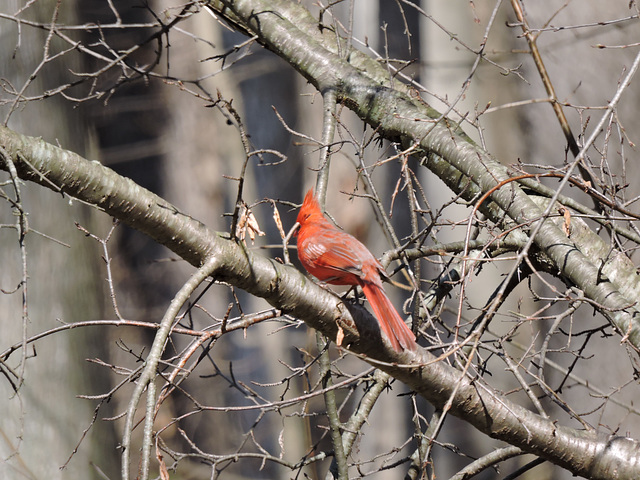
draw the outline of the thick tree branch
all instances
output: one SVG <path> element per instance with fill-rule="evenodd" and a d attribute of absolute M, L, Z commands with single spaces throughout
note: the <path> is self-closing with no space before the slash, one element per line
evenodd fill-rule
<path fill-rule="evenodd" d="M 310 281 L 297 270 L 256 254 L 179 211 L 166 201 L 96 162 L 91 161 L 35 138 L 20 135 L 0 126 L 0 144 L 11 158 L 20 178 L 38 183 L 100 207 L 108 214 L 152 237 L 194 265 L 200 266 L 209 258 L 216 258 L 216 267 L 212 276 L 217 280 L 224 281 L 265 299 L 281 310 L 299 317 L 312 327 L 333 338 L 337 331 L 337 322 L 347 331 L 347 340 L 354 340 L 350 350 L 363 355 L 365 360 L 404 382 L 438 408 L 444 406 L 453 394 L 451 413 L 464 419 L 486 434 L 510 443 L 564 467 L 576 474 L 595 479 L 632 478 L 640 471 L 640 443 L 623 437 L 606 437 L 558 425 L 496 394 L 479 380 L 470 379 L 425 351 L 399 354 L 382 342 L 376 323 L 362 307 L 344 305 L 339 298 Z M 7 170 L 7 162 L 1 158 L 0 168 Z"/>
<path fill-rule="evenodd" d="M 598 274 L 599 268 L 552 222 L 545 217 L 544 212 L 514 182 L 506 183 L 509 178 L 508 169 L 458 131 L 454 124 L 441 116 L 422 101 L 409 96 L 402 87 L 392 88 L 378 77 L 356 67 L 332 51 L 335 44 L 325 45 L 324 38 L 317 34 L 323 28 L 318 24 L 310 31 L 303 29 L 312 25 L 312 20 L 302 20 L 305 11 L 300 5 L 280 0 L 276 12 L 272 2 L 261 0 L 239 0 L 233 1 L 211 2 L 211 6 L 223 16 L 231 11 L 234 19 L 259 38 L 260 42 L 286 60 L 321 92 L 335 88 L 343 102 L 381 135 L 388 139 L 401 142 L 405 148 L 418 144 L 423 152 L 424 165 L 442 176 L 442 160 L 448 165 L 446 172 L 458 171 L 462 174 L 457 182 L 472 181 L 483 192 L 487 192 L 505 182 L 505 186 L 497 189 L 491 195 L 491 199 L 515 224 L 524 226 L 523 232 L 536 232 L 532 243 L 549 257 L 564 280 L 584 291 L 586 297 L 592 300 L 599 310 L 635 348 L 640 349 L 640 311 L 635 304 L 635 299 L 625 298 L 614 284 L 606 279 L 602 281 Z"/>
<path fill-rule="evenodd" d="M 95 161 L 89 161 L 74 153 L 49 144 L 41 139 L 20 135 L 5 127 L 0 127 L 0 145 L 4 147 L 4 154 L 9 155 L 20 178 L 38 183 L 59 193 L 65 194 L 96 206 L 108 214 L 154 239 L 194 266 L 199 267 L 210 257 L 219 258 L 218 267 L 212 275 L 216 280 L 230 283 L 266 300 L 283 311 L 304 319 L 308 317 L 312 327 L 335 339 L 338 329 L 337 320 L 345 331 L 347 341 L 354 341 L 355 351 L 366 355 L 385 350 L 377 324 L 364 308 L 352 304 L 347 308 L 337 296 L 320 287 L 294 268 L 255 254 L 242 243 L 230 240 L 228 234 L 214 231 L 176 208 L 165 200 Z M 7 171 L 9 164 L 0 155 L 0 169 Z M 390 356 L 385 361 L 407 361 L 407 358 Z"/>

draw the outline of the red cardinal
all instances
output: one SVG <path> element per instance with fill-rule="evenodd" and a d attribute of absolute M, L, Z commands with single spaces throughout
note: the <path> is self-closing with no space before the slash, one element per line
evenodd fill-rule
<path fill-rule="evenodd" d="M 335 285 L 360 285 L 369 301 L 381 328 L 397 352 L 407 349 L 412 350 L 416 349 L 415 336 L 402 319 L 387 296 L 383 288 L 381 276 L 386 276 L 384 269 L 380 263 L 363 244 L 354 237 L 338 229 L 324 217 L 313 191 L 308 190 L 296 221 L 300 224 L 297 241 L 298 257 L 305 269 L 320 280 Z"/>

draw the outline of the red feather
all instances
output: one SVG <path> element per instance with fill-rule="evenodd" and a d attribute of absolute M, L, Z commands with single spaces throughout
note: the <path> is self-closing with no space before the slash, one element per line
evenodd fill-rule
<path fill-rule="evenodd" d="M 360 241 L 337 228 L 325 218 L 315 197 L 312 190 L 308 190 L 297 218 L 300 228 L 297 241 L 298 256 L 305 269 L 320 280 L 334 285 L 359 285 L 370 303 L 381 329 L 390 341 L 394 349 L 399 352 L 405 349 L 416 350 L 415 336 L 402 319 L 387 296 L 383 288 L 381 276 L 385 274 L 382 265 Z"/>

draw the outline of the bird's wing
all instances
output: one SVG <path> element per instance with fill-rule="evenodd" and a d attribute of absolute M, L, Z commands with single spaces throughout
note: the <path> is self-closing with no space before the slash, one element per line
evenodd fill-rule
<path fill-rule="evenodd" d="M 308 261 L 312 263 L 317 270 L 319 268 L 325 271 L 332 270 L 336 272 L 336 277 L 341 278 L 340 272 L 351 274 L 359 278 L 364 278 L 363 268 L 363 264 L 373 262 L 378 265 L 378 262 L 363 244 L 350 235 L 338 230 L 331 230 L 327 231 L 323 231 L 321 235 L 315 235 L 308 238 L 303 242 L 301 246 Z M 329 280 L 325 278 L 322 280 Z"/>

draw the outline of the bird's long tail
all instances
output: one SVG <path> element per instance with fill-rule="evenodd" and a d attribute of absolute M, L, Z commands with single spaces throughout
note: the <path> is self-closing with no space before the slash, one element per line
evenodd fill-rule
<path fill-rule="evenodd" d="M 364 282 L 362 286 L 364 293 L 367 298 L 380 325 L 381 329 L 387 337 L 396 351 L 400 352 L 404 349 L 415 351 L 416 346 L 415 337 L 413 333 L 402 319 L 386 294 L 382 286 L 374 283 Z"/>

